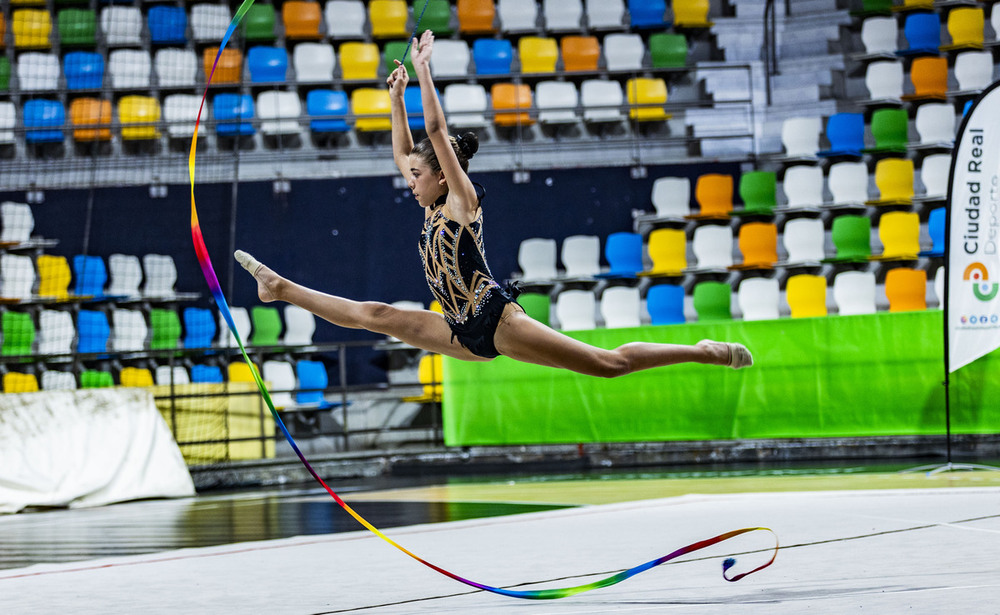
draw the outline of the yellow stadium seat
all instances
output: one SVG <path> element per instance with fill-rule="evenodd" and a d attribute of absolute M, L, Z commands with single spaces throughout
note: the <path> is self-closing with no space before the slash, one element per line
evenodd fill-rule
<path fill-rule="evenodd" d="M 398 37 L 408 38 L 410 32 L 407 30 L 408 8 L 405 0 L 371 0 L 369 7 L 369 14 L 372 36 L 377 38 Z"/>
<path fill-rule="evenodd" d="M 687 266 L 687 250 L 686 235 L 684 229 L 664 228 L 658 228 L 650 232 L 647 247 L 648 254 L 652 263 L 652 268 L 647 271 L 640 272 L 639 275 L 648 276 L 680 275 Z"/>
<path fill-rule="evenodd" d="M 870 205 L 904 205 L 911 204 L 914 196 L 914 163 L 912 159 L 894 158 L 883 158 L 876 163 L 874 174 L 874 179 L 879 195 L 878 199 L 865 202 Z"/>
<path fill-rule="evenodd" d="M 380 58 L 378 47 L 373 43 L 352 41 L 343 43 L 338 50 L 342 76 L 343 80 L 369 80 L 376 79 Z"/>
<path fill-rule="evenodd" d="M 120 101 L 118 109 L 119 121 L 122 125 L 121 135 L 124 140 L 142 140 L 159 138 L 160 134 L 156 124 L 160 121 L 161 111 L 159 101 L 153 97 L 137 95 L 124 96 Z"/>
<path fill-rule="evenodd" d="M 443 314 L 443 309 L 441 305 L 437 300 L 433 300 L 429 306 L 429 310 L 435 313 Z"/>
<path fill-rule="evenodd" d="M 927 276 L 924 270 L 902 267 L 892 269 L 886 273 L 885 290 L 889 305 L 889 312 L 916 311 L 926 310 Z"/>
<path fill-rule="evenodd" d="M 633 78 L 628 80 L 626 86 L 628 101 L 630 106 L 629 117 L 641 121 L 662 121 L 670 119 L 671 115 L 667 114 L 663 108 L 667 101 L 667 89 L 666 82 L 661 78 Z"/>
<path fill-rule="evenodd" d="M 14 44 L 16 49 L 41 49 L 50 47 L 50 36 L 52 28 L 51 16 L 47 10 L 21 9 L 13 11 L 12 20 L 12 28 L 14 36 Z"/>
<path fill-rule="evenodd" d="M 672 6 L 674 28 L 706 28 L 710 27 L 714 24 L 707 18 L 710 10 L 710 4 L 709 0 L 673 0 Z"/>
<path fill-rule="evenodd" d="M 531 125 L 535 122 L 529 115 L 528 111 L 532 106 L 532 95 L 530 87 L 526 84 L 498 83 L 492 86 L 491 91 L 492 105 L 495 113 L 494 123 L 499 126 Z M 518 110 L 511 113 L 507 110 Z"/>
<path fill-rule="evenodd" d="M 285 39 L 312 40 L 321 38 L 320 25 L 322 18 L 322 12 L 320 4 L 316 2 L 301 0 L 286 0 L 282 5 L 282 16 L 285 28 Z"/>
<path fill-rule="evenodd" d="M 391 131 L 391 105 L 388 90 L 384 88 L 359 88 L 351 94 L 351 112 L 356 116 L 355 125 L 355 130 L 362 132 L 385 131 Z"/>
<path fill-rule="evenodd" d="M 552 38 L 526 36 L 519 39 L 518 48 L 522 73 L 555 73 L 558 57 L 558 48 L 556 40 Z"/>
<path fill-rule="evenodd" d="M 423 392 L 420 396 L 408 397 L 403 398 L 403 401 L 422 403 L 441 402 L 443 394 L 443 363 L 442 356 L 438 354 L 426 354 L 421 359 L 418 366 L 418 378 L 423 387 Z"/>
<path fill-rule="evenodd" d="M 791 313 L 792 318 L 827 316 L 826 297 L 826 278 L 820 275 L 804 274 L 798 274 L 788 278 L 786 290 L 786 297 Z"/>
<path fill-rule="evenodd" d="M 219 47 L 210 47 L 203 50 L 203 64 L 205 79 L 211 74 L 213 85 L 224 84 L 237 84 L 241 82 L 243 57 L 239 50 L 228 48 L 224 49 L 212 74 L 212 70 L 216 57 L 219 53 Z"/>
<path fill-rule="evenodd" d="M 878 234 L 883 246 L 883 253 L 876 258 L 880 260 L 916 260 L 920 251 L 920 223 L 919 214 L 915 212 L 899 211 L 891 211 L 883 214 L 880 218 L 878 224 Z"/>
<path fill-rule="evenodd" d="M 982 49 L 984 44 L 984 34 L 985 20 L 983 8 L 979 7 L 958 7 L 948 11 L 947 28 L 951 38 L 951 44 L 940 47 L 945 51 L 965 49 Z"/>
<path fill-rule="evenodd" d="M 3 375 L 3 393 L 22 393 L 39 392 L 39 387 L 37 377 L 33 374 L 26 374 L 15 372 L 8 372 Z"/>
<path fill-rule="evenodd" d="M 255 382 L 254 375 L 249 365 L 245 362 L 233 362 L 228 365 L 228 380 L 231 382 Z M 258 368 L 254 365 L 253 370 L 259 374 Z"/>
<path fill-rule="evenodd" d="M 148 368 L 126 367 L 121 370 L 120 377 L 120 384 L 124 387 L 150 387 L 154 385 L 153 377 L 151 372 Z"/>
<path fill-rule="evenodd" d="M 39 281 L 38 295 L 43 298 L 66 299 L 70 296 L 68 289 L 72 278 L 71 269 L 65 256 L 42 254 L 37 257 L 36 265 L 38 269 Z"/>
<path fill-rule="evenodd" d="M 110 141 L 112 137 L 111 132 L 112 114 L 110 101 L 91 98 L 77 98 L 70 104 L 70 120 L 74 127 L 73 134 L 75 140 L 83 142 L 98 141 Z"/>

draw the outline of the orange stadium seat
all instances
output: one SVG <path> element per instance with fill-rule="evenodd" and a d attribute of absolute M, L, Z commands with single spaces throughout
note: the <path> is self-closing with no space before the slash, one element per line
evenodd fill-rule
<path fill-rule="evenodd" d="M 107 100 L 101 100 L 93 98 L 77 98 L 70 104 L 70 120 L 74 127 L 73 134 L 75 140 L 83 142 L 96 141 L 110 141 L 112 137 L 110 128 L 112 120 L 111 102 Z"/>
<path fill-rule="evenodd" d="M 486 34 L 495 32 L 494 21 L 496 13 L 496 8 L 493 0 L 457 0 L 457 12 L 460 32 L 464 34 Z"/>
<path fill-rule="evenodd" d="M 492 104 L 495 113 L 494 123 L 499 126 L 532 125 L 533 121 L 528 112 L 532 105 L 532 95 L 530 87 L 526 84 L 499 83 L 493 85 L 491 89 Z M 517 110 L 517 112 L 508 112 L 508 110 Z"/>
<path fill-rule="evenodd" d="M 565 71 L 597 71 L 600 53 L 599 40 L 593 36 L 564 36 L 561 41 L 561 52 Z"/>
<path fill-rule="evenodd" d="M 231 48 L 225 48 L 219 58 L 212 80 L 212 84 L 221 84 L 240 83 L 242 75 L 243 57 L 239 50 Z M 216 56 L 219 52 L 219 47 L 209 47 L 203 51 L 203 66 L 206 80 L 211 73 Z"/>
<path fill-rule="evenodd" d="M 320 3 L 302 0 L 287 0 L 282 5 L 282 14 L 285 30 L 285 39 L 312 39 L 312 40 L 321 38 L 320 25 L 322 18 Z"/>

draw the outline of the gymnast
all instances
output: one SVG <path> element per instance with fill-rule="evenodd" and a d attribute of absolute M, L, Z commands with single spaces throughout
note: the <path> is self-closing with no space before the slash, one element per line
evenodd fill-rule
<path fill-rule="evenodd" d="M 420 85 L 427 137 L 415 145 L 408 126 L 403 94 L 410 77 L 401 62 L 387 79 L 391 102 L 393 158 L 425 216 L 419 246 L 429 288 L 442 307 L 443 315 L 427 310 L 403 310 L 381 302 L 356 301 L 319 292 L 286 279 L 241 250 L 234 257 L 257 281 L 259 299 L 264 302 L 283 301 L 297 305 L 336 325 L 388 335 L 425 350 L 468 361 L 487 361 L 501 355 L 529 363 L 566 369 L 591 376 L 615 377 L 646 369 L 687 362 L 743 368 L 753 364 L 751 353 L 741 344 L 703 340 L 693 345 L 632 342 L 608 351 L 571 338 L 529 317 L 516 301 L 517 289 L 497 284 L 484 257 L 481 204 L 485 192 L 467 176 L 469 161 L 479 148 L 475 132 L 453 137 L 448 135 L 444 113 L 436 95 L 429 66 L 434 38 L 429 30 L 413 41 L 412 63 Z"/>

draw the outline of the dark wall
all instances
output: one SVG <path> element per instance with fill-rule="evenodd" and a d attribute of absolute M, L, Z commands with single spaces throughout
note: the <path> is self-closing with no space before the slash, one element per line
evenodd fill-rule
<path fill-rule="evenodd" d="M 427 304 L 431 300 L 416 247 L 423 213 L 407 189 L 394 189 L 390 176 L 340 179 L 292 181 L 290 193 L 274 196 L 271 182 L 243 182 L 237 188 L 235 247 L 246 250 L 282 274 L 312 288 L 354 299 L 383 301 L 414 300 Z M 632 209 L 653 210 L 649 200 L 653 179 L 663 176 L 688 176 L 693 180 L 705 171 L 738 174 L 737 164 L 719 165 L 681 165 L 648 167 L 648 178 L 633 180 L 627 167 L 533 171 L 529 183 L 514 184 L 511 172 L 472 173 L 473 180 L 485 186 L 484 229 L 488 260 L 494 276 L 501 281 L 517 269 L 517 252 L 521 240 L 532 237 L 564 238 L 576 234 L 606 235 L 632 229 Z M 113 253 L 162 253 L 174 255 L 178 270 L 178 290 L 204 292 L 203 304 L 211 301 L 191 246 L 189 187 L 171 184 L 166 198 L 150 199 L 148 187 L 134 187 L 47 191 L 44 203 L 34 206 L 35 234 L 61 241 L 50 253 L 71 256 L 85 252 L 106 258 Z M 254 280 L 237 267 L 233 279 L 230 235 L 233 211 L 231 184 L 199 184 L 195 192 L 200 223 L 214 266 L 231 304 L 249 307 L 257 303 Z M 378 338 L 370 333 L 343 329 L 319 321 L 315 338 L 319 342 Z M 378 380 L 378 374 L 366 368 L 356 373 L 361 381 Z M 0 200 L 24 201 L 24 193 L 0 194 Z"/>

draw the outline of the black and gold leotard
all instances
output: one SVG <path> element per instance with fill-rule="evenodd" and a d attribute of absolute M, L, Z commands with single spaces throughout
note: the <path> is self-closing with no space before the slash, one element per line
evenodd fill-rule
<path fill-rule="evenodd" d="M 482 208 L 470 224 L 463 225 L 446 217 L 443 210 L 444 196 L 434 206 L 432 213 L 425 221 L 421 235 L 419 247 L 424 266 L 426 280 L 436 300 L 440 303 L 445 317 L 450 325 L 462 325 L 479 314 L 493 292 L 500 287 L 494 279 L 486 262 L 482 233 Z M 481 202 L 483 195 L 482 188 L 477 185 L 477 195 Z"/>

